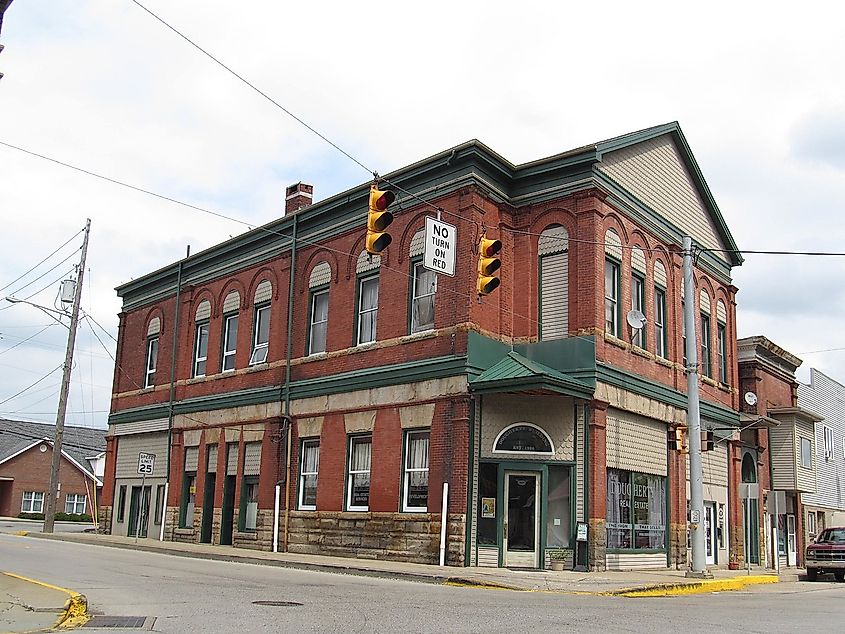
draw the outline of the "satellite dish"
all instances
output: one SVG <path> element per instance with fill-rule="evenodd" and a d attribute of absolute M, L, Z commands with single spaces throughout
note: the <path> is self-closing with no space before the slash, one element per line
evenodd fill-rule
<path fill-rule="evenodd" d="M 627 323 L 634 329 L 640 329 L 644 327 L 647 321 L 645 315 L 640 311 L 635 309 L 629 311 L 626 316 Z"/>
<path fill-rule="evenodd" d="M 749 391 L 744 394 L 744 400 L 749 406 L 753 406 L 757 404 L 758 400 L 757 395 L 753 392 Z"/>

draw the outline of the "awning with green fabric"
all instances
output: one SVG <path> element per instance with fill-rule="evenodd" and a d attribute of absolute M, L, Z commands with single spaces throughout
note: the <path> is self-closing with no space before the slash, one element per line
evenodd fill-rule
<path fill-rule="evenodd" d="M 514 393 L 559 394 L 582 398 L 591 398 L 594 392 L 593 386 L 564 374 L 543 364 L 531 360 L 515 352 L 511 351 L 500 361 L 469 382 L 470 391 L 474 393 Z"/>

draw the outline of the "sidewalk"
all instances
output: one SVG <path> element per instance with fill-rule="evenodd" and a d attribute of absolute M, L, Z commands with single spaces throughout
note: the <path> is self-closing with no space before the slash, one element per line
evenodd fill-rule
<path fill-rule="evenodd" d="M 518 570 L 502 568 L 451 567 L 390 561 L 347 558 L 319 555 L 258 551 L 206 544 L 180 543 L 150 539 L 138 539 L 88 533 L 62 533 L 46 534 L 31 531 L 26 537 L 49 539 L 206 559 L 277 566 L 297 569 L 401 579 L 430 583 L 478 586 L 520 591 L 538 591 L 629 596 L 659 596 L 737 590 L 755 584 L 798 580 L 796 571 L 780 577 L 758 568 L 750 571 L 712 570 L 714 578 L 709 580 L 685 578 L 685 572 L 668 569 L 620 572 L 591 572 Z"/>
<path fill-rule="evenodd" d="M 0 577 L 0 632 L 25 632 L 45 630 L 57 627 L 71 627 L 84 621 L 87 607 L 83 596 L 73 592 L 8 572 L 1 572 Z"/>

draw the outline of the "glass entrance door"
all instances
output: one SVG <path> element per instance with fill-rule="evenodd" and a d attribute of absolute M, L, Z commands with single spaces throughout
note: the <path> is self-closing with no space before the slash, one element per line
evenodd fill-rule
<path fill-rule="evenodd" d="M 130 509 L 128 530 L 127 534 L 131 537 L 147 537 L 151 491 L 151 486 L 132 486 L 130 501 Z"/>
<path fill-rule="evenodd" d="M 705 532 L 706 562 L 707 565 L 714 565 L 716 562 L 716 553 L 717 547 L 715 529 L 715 502 L 705 502 Z"/>
<path fill-rule="evenodd" d="M 795 515 L 791 514 L 786 515 L 787 521 L 787 553 L 786 551 L 787 559 L 787 566 L 797 566 L 796 547 L 796 532 Z"/>
<path fill-rule="evenodd" d="M 503 524 L 504 560 L 505 566 L 537 568 L 539 559 L 539 515 L 537 509 L 537 501 L 539 497 L 539 474 L 535 472 L 517 472 L 505 471 L 504 497 L 506 502 L 505 516 Z"/>

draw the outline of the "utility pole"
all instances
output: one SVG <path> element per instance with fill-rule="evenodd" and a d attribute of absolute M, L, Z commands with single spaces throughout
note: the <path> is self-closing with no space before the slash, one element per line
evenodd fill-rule
<path fill-rule="evenodd" d="M 692 238 L 686 235 L 683 239 L 684 323 L 686 331 L 687 383 L 687 393 L 688 397 L 687 416 L 689 448 L 690 498 L 690 523 L 692 554 L 692 569 L 686 573 L 690 577 L 711 577 L 706 568 L 702 459 L 701 452 L 701 429 L 699 400 L 697 338 L 695 314 L 695 283 L 693 273 Z"/>
<path fill-rule="evenodd" d="M 66 354 L 63 369 L 63 375 L 57 413 L 56 428 L 53 445 L 50 479 L 46 502 L 44 526 L 41 532 L 45 533 L 53 533 L 54 527 L 54 516 L 56 509 L 64 424 L 68 398 L 76 333 L 79 313 L 91 220 L 87 219 L 78 274 L 74 293 Z"/>

